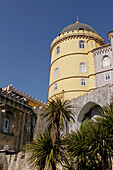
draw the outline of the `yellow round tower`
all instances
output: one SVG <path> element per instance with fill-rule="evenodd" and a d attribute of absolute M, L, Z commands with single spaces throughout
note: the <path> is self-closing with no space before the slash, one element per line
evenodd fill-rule
<path fill-rule="evenodd" d="M 65 99 L 70 99 L 75 98 L 96 88 L 95 77 L 95 72 L 94 59 L 92 50 L 95 48 L 105 44 L 104 40 L 99 36 L 93 28 L 86 24 L 80 23 L 78 21 L 75 23 L 70 25 L 63 29 L 60 33 L 53 41 L 51 45 L 50 53 L 51 55 L 50 78 L 49 89 L 48 88 L 49 95 L 48 99 L 50 99 L 58 95 L 63 95 Z"/>

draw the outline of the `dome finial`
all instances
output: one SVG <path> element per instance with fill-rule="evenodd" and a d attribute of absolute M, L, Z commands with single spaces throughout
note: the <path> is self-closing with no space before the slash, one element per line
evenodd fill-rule
<path fill-rule="evenodd" d="M 78 15 L 77 17 L 77 19 L 76 23 L 79 23 L 78 19 Z"/>

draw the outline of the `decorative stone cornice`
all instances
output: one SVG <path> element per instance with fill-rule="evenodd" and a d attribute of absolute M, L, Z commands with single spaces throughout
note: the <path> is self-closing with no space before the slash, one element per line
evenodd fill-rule
<path fill-rule="evenodd" d="M 108 52 L 112 51 L 111 44 L 107 44 L 107 45 L 102 46 L 94 49 L 93 52 L 93 54 L 94 56 L 107 53 Z"/>
<path fill-rule="evenodd" d="M 60 43 L 67 40 L 72 39 L 73 39 L 77 38 L 75 39 L 80 38 L 81 40 L 81 38 L 85 39 L 83 38 L 88 39 L 92 39 L 96 41 L 101 45 L 104 45 L 105 43 L 106 42 L 102 39 L 103 38 L 98 35 L 98 34 L 86 31 L 79 30 L 79 31 L 76 30 L 74 31 L 65 32 L 64 34 L 61 34 L 54 39 L 51 45 L 50 52 L 51 55 L 53 48 L 59 44 Z"/>
<path fill-rule="evenodd" d="M 86 75 L 80 75 L 82 76 L 78 75 L 80 76 L 74 76 L 64 77 L 57 80 L 53 82 L 49 85 L 48 91 L 49 91 L 50 87 L 54 84 L 60 81 L 69 79 L 73 79 L 74 77 L 74 79 L 79 78 L 88 78 L 92 76 L 95 76 L 95 73 L 93 73 L 89 75 L 84 76 Z"/>
<path fill-rule="evenodd" d="M 64 57 L 70 57 L 72 55 L 89 55 L 87 54 L 92 53 L 92 49 L 91 51 L 89 51 L 85 53 L 79 53 L 81 52 L 77 53 L 70 53 L 63 55 L 59 57 L 54 60 L 53 61 L 50 66 L 50 71 L 53 64 L 54 63 L 58 60 Z"/>

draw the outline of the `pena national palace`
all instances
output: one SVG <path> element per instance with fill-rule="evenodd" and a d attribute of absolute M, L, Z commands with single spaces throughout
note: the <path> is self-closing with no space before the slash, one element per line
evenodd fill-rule
<path fill-rule="evenodd" d="M 65 99 L 70 100 L 73 107 L 73 110 L 75 122 L 71 124 L 68 124 L 68 132 L 79 128 L 82 121 L 88 118 L 92 119 L 97 116 L 99 110 L 101 110 L 101 107 L 110 104 L 111 98 L 113 95 L 113 31 L 109 31 L 107 34 L 110 43 L 106 44 L 104 40 L 92 27 L 86 24 L 77 22 L 67 26 L 61 31 L 51 44 L 50 51 L 51 58 L 50 73 L 50 78 L 48 90 L 48 101 L 54 98 L 57 96 L 61 96 Z M 36 99 L 16 89 L 12 85 L 8 85 L 8 87 L 0 88 L 0 156 L 1 162 L 6 160 L 8 165 L 9 170 L 24 169 L 31 170 L 26 161 L 26 155 L 23 155 L 21 151 L 24 145 L 29 142 L 34 138 L 36 134 L 38 129 L 43 129 L 45 124 L 40 118 L 41 107 L 46 104 Z"/>

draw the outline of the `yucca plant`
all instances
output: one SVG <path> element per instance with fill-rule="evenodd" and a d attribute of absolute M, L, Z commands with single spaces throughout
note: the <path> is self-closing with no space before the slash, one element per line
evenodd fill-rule
<path fill-rule="evenodd" d="M 30 154 L 29 162 L 33 167 L 38 169 L 40 170 L 44 170 L 45 166 L 47 163 L 47 156 L 48 158 L 50 154 L 52 149 L 53 149 L 52 145 L 52 141 L 51 139 L 49 130 L 48 129 L 43 132 L 45 133 L 40 133 L 39 131 L 38 135 L 35 140 L 34 140 L 29 144 L 27 144 L 26 149 L 27 147 L 27 152 L 31 153 Z"/>
<path fill-rule="evenodd" d="M 72 108 L 72 104 L 71 106 L 70 101 L 66 100 L 65 100 L 62 98 L 57 97 L 54 99 L 49 100 L 46 106 L 44 107 L 43 112 L 41 115 L 42 117 L 47 119 L 48 126 L 50 127 L 51 131 L 51 136 L 53 144 L 54 147 L 56 140 L 58 141 L 60 138 L 60 134 L 61 130 L 64 130 L 64 127 L 67 127 L 67 122 L 69 122 L 71 120 L 75 121 L 74 120 L 74 116 L 71 110 Z"/>
<path fill-rule="evenodd" d="M 28 152 L 30 153 L 29 163 L 31 164 L 33 168 L 35 168 L 39 170 L 56 170 L 58 164 L 64 166 L 67 161 L 67 160 L 63 145 L 62 144 L 62 139 L 59 139 L 58 143 L 56 139 L 56 141 L 53 148 L 53 145 L 50 133 L 50 129 L 48 128 L 46 129 L 45 129 L 44 133 L 40 133 L 39 131 L 38 135 L 35 140 L 33 140 L 30 144 L 26 145 L 27 151 Z"/>

